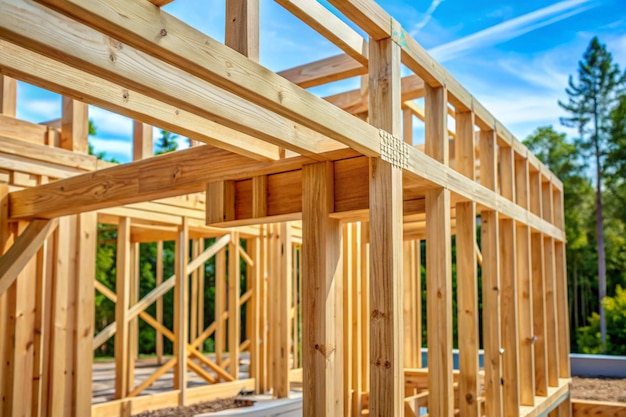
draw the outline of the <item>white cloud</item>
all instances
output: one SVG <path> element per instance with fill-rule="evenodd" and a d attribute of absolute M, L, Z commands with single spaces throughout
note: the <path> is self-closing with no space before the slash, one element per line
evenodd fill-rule
<path fill-rule="evenodd" d="M 555 4 L 498 24 L 464 37 L 429 50 L 430 54 L 440 62 L 449 61 L 476 50 L 504 42 L 582 12 L 596 6 L 597 2 L 590 4 L 592 0 L 564 0 Z"/>
<path fill-rule="evenodd" d="M 434 13 L 441 3 L 442 3 L 446 0 L 433 0 L 421 21 L 418 22 L 414 27 L 411 33 L 414 36 L 424 27 L 429 23 Z"/>
<path fill-rule="evenodd" d="M 89 106 L 89 118 L 92 119 L 97 130 L 97 135 L 101 137 L 126 137 L 129 142 L 132 136 L 133 128 L 133 124 L 132 120 L 126 117 L 100 108 L 95 106 Z"/>

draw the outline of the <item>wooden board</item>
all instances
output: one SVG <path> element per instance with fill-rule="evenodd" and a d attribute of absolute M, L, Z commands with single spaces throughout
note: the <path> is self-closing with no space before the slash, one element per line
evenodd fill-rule
<path fill-rule="evenodd" d="M 303 197 L 304 201 L 303 222 L 303 233 L 307 238 L 307 244 L 303 246 L 302 328 L 303 334 L 303 389 L 306 394 L 303 401 L 303 415 L 308 417 L 317 416 L 331 416 L 344 414 L 344 396 L 343 353 L 344 346 L 342 342 L 344 319 L 343 321 L 341 271 L 341 228 L 339 220 L 333 219 L 328 216 L 332 209 L 333 195 L 333 171 L 328 162 L 305 166 L 303 172 Z"/>

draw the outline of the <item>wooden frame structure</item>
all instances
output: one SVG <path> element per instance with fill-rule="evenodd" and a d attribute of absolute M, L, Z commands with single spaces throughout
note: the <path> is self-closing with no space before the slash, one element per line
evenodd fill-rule
<path fill-rule="evenodd" d="M 0 297 L 1 414 L 5 416 L 110 416 L 237 393 L 244 386 L 285 398 L 293 381 L 301 380 L 305 416 L 418 416 L 424 407 L 430 416 L 570 416 L 567 295 L 562 183 L 444 69 L 400 25 L 372 0 L 330 0 L 332 5 L 367 34 L 367 40 L 315 0 L 276 0 L 342 50 L 343 54 L 275 74 L 259 64 L 259 0 L 227 0 L 225 45 L 190 27 L 159 8 L 168 0 L 0 0 L 0 183 Z M 134 118 L 134 162 L 113 167 L 87 154 L 87 102 Z M 15 78 L 64 94 L 62 119 L 44 126 L 15 120 Z M 139 242 L 176 241 L 175 275 L 168 279 L 157 271 L 157 288 L 138 300 L 136 265 Z M 148 380 L 135 384 L 136 324 L 141 318 L 174 343 L 174 352 Z M 91 405 L 92 350 L 115 333 L 115 401 Z M 117 288 L 93 282 L 97 223 L 117 225 Z M 151 158 L 152 124 L 205 144 Z M 201 265 L 216 257 L 216 321 L 208 325 L 200 319 L 203 309 Z M 116 322 L 94 337 L 93 292 L 98 291 L 116 303 Z M 362 88 L 322 99 L 305 88 L 360 75 Z M 161 395 L 137 396 L 170 368 L 174 370 L 174 389 Z M 174 329 L 165 328 L 159 316 L 160 297 L 173 288 L 175 303 Z M 250 351 L 250 378 L 240 379 L 238 362 L 242 350 Z M 208 336 L 216 337 L 215 358 L 209 360 L 197 349 Z M 415 146 L 413 123 L 424 123 L 424 145 Z M 206 387 L 188 388 L 188 370 L 208 382 Z M 226 277 L 241 276 L 240 259 L 248 265 L 246 285 Z M 145 307 L 157 302 L 157 318 L 145 313 Z M 453 345 L 458 345 L 459 369 L 453 369 Z M 246 311 L 245 337 L 241 336 L 241 305 Z M 401 78 L 402 64 L 414 74 Z M 206 250 L 201 239 L 216 238 Z M 427 363 L 422 361 L 421 346 L 427 347 Z M 423 320 L 428 342 L 422 342 Z"/>

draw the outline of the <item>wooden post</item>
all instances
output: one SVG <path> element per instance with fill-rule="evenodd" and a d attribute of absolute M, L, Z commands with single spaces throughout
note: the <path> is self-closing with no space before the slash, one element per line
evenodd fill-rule
<path fill-rule="evenodd" d="M 367 324 L 361 320 L 363 305 L 363 275 L 361 270 L 362 262 L 360 258 L 361 234 L 361 223 L 354 223 L 352 226 L 352 233 L 351 237 L 352 247 L 352 256 L 349 260 L 344 257 L 345 262 L 350 262 L 353 276 L 353 283 L 354 285 L 352 307 L 352 328 L 353 346 L 357 347 L 352 350 L 351 361 L 352 365 L 352 389 L 353 389 L 351 410 L 353 416 L 360 415 L 362 407 L 361 392 L 363 389 L 363 373 L 364 371 L 362 363 L 363 350 L 365 346 L 362 342 L 363 338 L 363 328 Z M 344 351 L 347 351 L 345 341 L 342 347 Z"/>
<path fill-rule="evenodd" d="M 0 114 L 11 117 L 16 117 L 16 97 L 17 99 L 16 89 L 17 83 L 15 79 L 0 74 Z"/>
<path fill-rule="evenodd" d="M 570 347 L 568 297 L 567 276 L 566 259 L 565 242 L 555 240 L 555 276 L 556 284 L 557 314 L 559 326 L 559 373 L 559 378 L 570 378 L 570 361 L 569 359 Z M 553 193 L 554 224 L 559 228 L 565 232 L 565 226 L 563 200 L 563 191 L 555 187 Z"/>
<path fill-rule="evenodd" d="M 9 220 L 8 197 L 9 189 L 7 184 L 0 184 L 0 255 L 3 255 L 13 243 L 13 229 L 10 225 Z M 8 296 L 7 292 L 0 293 L 0 334 L 9 335 L 9 327 Z M 9 404 L 9 396 L 6 391 L 10 384 L 7 376 L 0 379 L 0 414 L 5 415 L 10 415 L 8 410 Z M 0 343 L 0 372 L 4 375 L 8 375 L 10 365 L 7 359 L 10 350 L 7 343 Z"/>
<path fill-rule="evenodd" d="M 2 376 L 7 385 L 9 397 L 3 415 L 18 417 L 31 415 L 33 387 L 34 342 L 36 295 L 33 290 L 36 286 L 36 259 L 34 256 L 22 270 L 7 292 L 7 300 L 9 320 L 7 338 L 3 343 L 9 344 L 7 358 L 8 372 Z M 28 224 L 27 222 L 18 222 L 18 234 L 22 233 Z"/>
<path fill-rule="evenodd" d="M 251 342 L 250 349 L 250 377 L 255 379 L 255 391 L 257 394 L 261 393 L 260 387 L 261 383 L 261 363 L 262 359 L 261 346 L 261 340 L 262 336 L 260 324 L 261 322 L 261 287 L 262 281 L 261 258 L 261 250 L 260 237 L 248 239 L 247 244 L 248 253 L 252 257 L 254 264 L 248 267 L 248 283 L 253 292 L 248 306 L 247 315 L 251 317 L 248 322 L 249 330 L 249 337 Z"/>
<path fill-rule="evenodd" d="M 514 220 L 506 218 L 500 218 L 500 255 L 501 313 L 501 318 L 503 357 L 503 385 L 504 415 L 510 417 L 519 415 L 520 409 L 519 362 L 519 348 L 517 294 L 516 253 L 516 233 Z M 499 148 L 500 162 L 500 170 L 501 194 L 512 202 L 514 198 L 514 152 L 512 148 L 504 146 Z"/>
<path fill-rule="evenodd" d="M 230 364 L 230 373 L 236 381 L 239 376 L 239 354 L 241 311 L 240 302 L 240 260 L 239 251 L 240 245 L 238 232 L 232 232 L 229 246 L 228 263 L 229 261 L 228 282 L 228 310 L 229 314 L 228 325 L 228 344 Z"/>
<path fill-rule="evenodd" d="M 97 212 L 90 212 L 77 215 L 76 242 L 77 253 L 76 260 L 76 323 L 74 365 L 76 374 L 75 381 L 74 408 L 76 416 L 91 416 L 92 378 L 94 319 L 94 286 L 96 267 L 97 231 Z"/>
<path fill-rule="evenodd" d="M 189 337 L 191 341 L 196 340 L 198 333 L 198 319 L 199 315 L 198 302 L 198 289 L 199 282 L 198 269 L 191 271 L 191 289 L 190 312 L 190 322 Z M 195 259 L 201 252 L 198 240 L 193 238 L 191 245 L 191 250 L 192 254 L 190 258 Z"/>
<path fill-rule="evenodd" d="M 352 238 L 351 234 L 352 228 L 352 223 L 344 223 L 342 226 L 342 247 L 341 251 L 343 260 L 342 264 L 342 294 L 343 296 L 340 302 L 342 310 L 342 321 L 345 323 L 343 327 L 343 336 L 337 340 L 342 340 L 344 346 L 354 346 L 353 331 L 351 324 L 353 311 L 352 310 L 354 288 L 353 284 L 354 280 L 351 261 L 353 255 Z M 344 349 L 342 360 L 339 362 L 343 364 L 343 387 L 344 409 L 342 415 L 347 416 L 351 415 L 353 385 L 352 380 L 352 349 Z M 330 189 L 334 189 L 331 185 Z"/>
<path fill-rule="evenodd" d="M 177 235 L 176 244 L 175 264 L 176 284 L 174 288 L 174 333 L 175 337 L 174 346 L 174 355 L 177 361 L 174 370 L 174 389 L 180 390 L 179 405 L 186 405 L 187 365 L 187 354 L 186 349 L 188 341 L 188 271 L 189 235 L 188 217 L 182 217 L 182 224 L 179 228 Z"/>
<path fill-rule="evenodd" d="M 163 241 L 158 241 L 157 244 L 156 271 L 156 286 L 158 287 L 163 281 Z M 163 334 L 157 328 L 156 333 L 156 351 L 158 365 L 163 363 Z M 156 319 L 159 324 L 163 324 L 163 300 L 161 296 L 156 302 Z"/>
<path fill-rule="evenodd" d="M 61 148 L 85 154 L 88 153 L 88 104 L 77 101 L 63 96 L 63 108 L 61 122 L 62 123 L 60 144 Z"/>
<path fill-rule="evenodd" d="M 274 224 L 271 236 L 272 248 L 269 255 L 272 257 L 268 287 L 269 292 L 275 301 L 270 300 L 270 345 L 271 377 L 274 396 L 278 398 L 289 397 L 289 357 L 290 325 L 289 314 L 291 293 L 290 289 L 291 279 L 291 251 L 289 250 L 291 243 L 289 223 Z"/>
<path fill-rule="evenodd" d="M 117 298 L 116 307 L 116 324 L 117 328 L 115 338 L 115 369 L 116 373 L 115 398 L 125 398 L 132 389 L 129 385 L 130 343 L 129 345 L 130 329 L 128 317 L 128 312 L 130 296 L 130 267 L 131 263 L 130 242 L 130 219 L 126 217 L 122 217 L 119 221 L 118 226 L 117 244 L 116 279 L 116 294 Z"/>
<path fill-rule="evenodd" d="M 559 325 L 557 321 L 556 273 L 555 250 L 554 239 L 544 234 L 544 273 L 546 317 L 547 348 L 548 366 L 548 384 L 553 387 L 559 384 L 558 380 L 560 373 L 558 327 Z M 553 197 L 551 183 L 548 181 L 542 181 L 542 214 L 545 221 L 553 222 Z"/>
<path fill-rule="evenodd" d="M 449 417 L 454 416 L 454 392 L 452 374 L 453 367 L 452 358 L 452 287 L 451 262 L 450 192 L 446 189 L 438 188 L 426 192 L 426 252 L 428 363 L 428 381 L 429 395 L 428 410 L 430 415 Z M 447 130 L 447 92 L 445 87 L 426 87 L 425 106 L 426 117 L 425 148 L 427 154 L 447 166 L 449 159 L 449 144 Z"/>
<path fill-rule="evenodd" d="M 498 212 L 491 210 L 482 210 L 481 215 L 481 248 L 483 257 L 482 272 L 483 312 L 483 334 L 485 381 L 485 411 L 486 417 L 503 417 L 503 409 L 501 380 L 502 376 L 501 359 L 501 336 L 500 321 L 501 311 L 500 288 L 499 220 Z M 480 131 L 480 176 L 482 185 L 495 191 L 497 182 L 497 167 L 496 136 L 494 131 Z"/>
<path fill-rule="evenodd" d="M 152 126 L 135 120 L 133 123 L 133 160 L 135 161 L 147 158 L 153 155 L 153 133 Z"/>
<path fill-rule="evenodd" d="M 49 416 L 64 415 L 71 415 L 67 411 L 70 407 L 68 399 L 71 395 L 71 386 L 66 383 L 68 368 L 66 352 L 68 348 L 68 322 L 70 274 L 69 250 L 71 237 L 70 233 L 71 225 L 70 217 L 62 217 L 59 221 L 59 225 L 55 235 L 55 248 L 54 255 L 56 264 L 53 285 L 53 301 L 51 323 L 52 332 L 50 346 L 52 351 L 50 355 L 50 373 L 51 379 L 49 387 L 48 412 Z M 116 364 L 116 381 L 118 380 L 117 373 L 117 361 Z"/>
<path fill-rule="evenodd" d="M 216 255 L 215 266 L 216 291 L 215 294 L 215 319 L 216 323 L 215 340 L 215 348 L 216 362 L 218 366 L 222 365 L 223 360 L 222 356 L 225 349 L 225 322 L 223 317 L 226 310 L 226 256 L 225 249 L 221 249 Z"/>
<path fill-rule="evenodd" d="M 259 0 L 226 0 L 226 21 L 225 44 L 235 50 L 255 61 L 259 61 Z"/>
<path fill-rule="evenodd" d="M 329 215 L 333 208 L 333 168 L 331 163 L 323 162 L 304 166 L 303 171 L 303 209 L 302 218 L 303 236 L 302 291 L 303 371 L 303 416 L 309 417 L 344 415 L 342 335 L 343 331 L 342 305 L 341 228 L 339 220 L 331 219 Z"/>
<path fill-rule="evenodd" d="M 532 295 L 531 244 L 530 228 L 526 225 L 518 222 L 516 230 L 516 263 L 517 285 L 519 348 L 519 373 L 518 377 L 520 390 L 520 404 L 527 406 L 534 406 L 535 391 L 534 364 L 534 340 Z M 528 162 L 527 158 L 515 158 L 514 163 L 516 204 L 529 211 L 529 183 Z"/>
<path fill-rule="evenodd" d="M 535 374 L 535 387 L 536 395 L 543 396 L 547 396 L 548 392 L 548 381 L 547 376 L 548 364 L 547 360 L 546 327 L 546 311 L 544 291 L 545 291 L 544 276 L 544 258 L 543 237 L 541 233 L 533 230 L 531 236 L 531 253 L 533 305 L 533 332 L 536 339 L 534 346 Z M 530 173 L 530 183 L 529 194 L 533 196 L 530 200 L 530 211 L 536 215 L 541 216 L 542 207 L 541 190 L 541 185 L 539 172 L 535 171 Z"/>
<path fill-rule="evenodd" d="M 457 286 L 459 366 L 460 375 L 459 380 L 459 400 L 460 416 L 465 417 L 479 417 L 479 404 L 478 400 L 479 388 L 478 375 L 479 371 L 478 352 L 479 345 L 478 316 L 478 297 L 477 264 L 475 252 L 476 238 L 476 206 L 474 202 L 461 202 L 456 204 Z M 470 111 L 456 113 L 456 170 L 475 181 L 475 153 L 474 114 Z"/>
<path fill-rule="evenodd" d="M 370 300 L 370 385 L 369 411 L 371 416 L 401 416 L 404 408 L 402 318 L 402 205 L 402 170 L 381 158 L 371 158 L 370 163 Z M 369 64 L 369 77 L 370 123 L 392 135 L 392 148 L 401 149 L 400 130 L 400 47 L 388 38 L 381 40 L 370 39 Z"/>

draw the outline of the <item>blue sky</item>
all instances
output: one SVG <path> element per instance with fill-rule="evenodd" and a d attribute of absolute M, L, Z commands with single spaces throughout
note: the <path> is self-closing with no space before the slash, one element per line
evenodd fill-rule
<path fill-rule="evenodd" d="M 626 0 L 501 0 L 380 0 L 380 4 L 419 42 L 479 100 L 521 140 L 531 133 L 536 127 L 551 124 L 560 130 L 559 117 L 564 114 L 557 104 L 557 99 L 565 99 L 565 88 L 569 74 L 575 74 L 578 62 L 592 37 L 597 36 L 605 43 L 622 70 L 626 67 Z M 278 71 L 340 53 L 337 48 L 271 0 L 261 0 L 261 63 L 270 69 Z M 132 121 L 92 106 L 90 112 L 99 134 L 91 140 L 97 150 L 103 151 L 121 161 L 129 161 Z M 224 0 L 176 0 L 164 9 L 212 37 L 224 41 Z M 61 101 L 57 95 L 20 83 L 18 87 L 18 117 L 35 122 L 42 122 L 60 117 Z M 322 96 L 358 87 L 358 79 L 352 79 L 311 90 Z M 325 0 L 319 1 L 333 10 Z"/>

